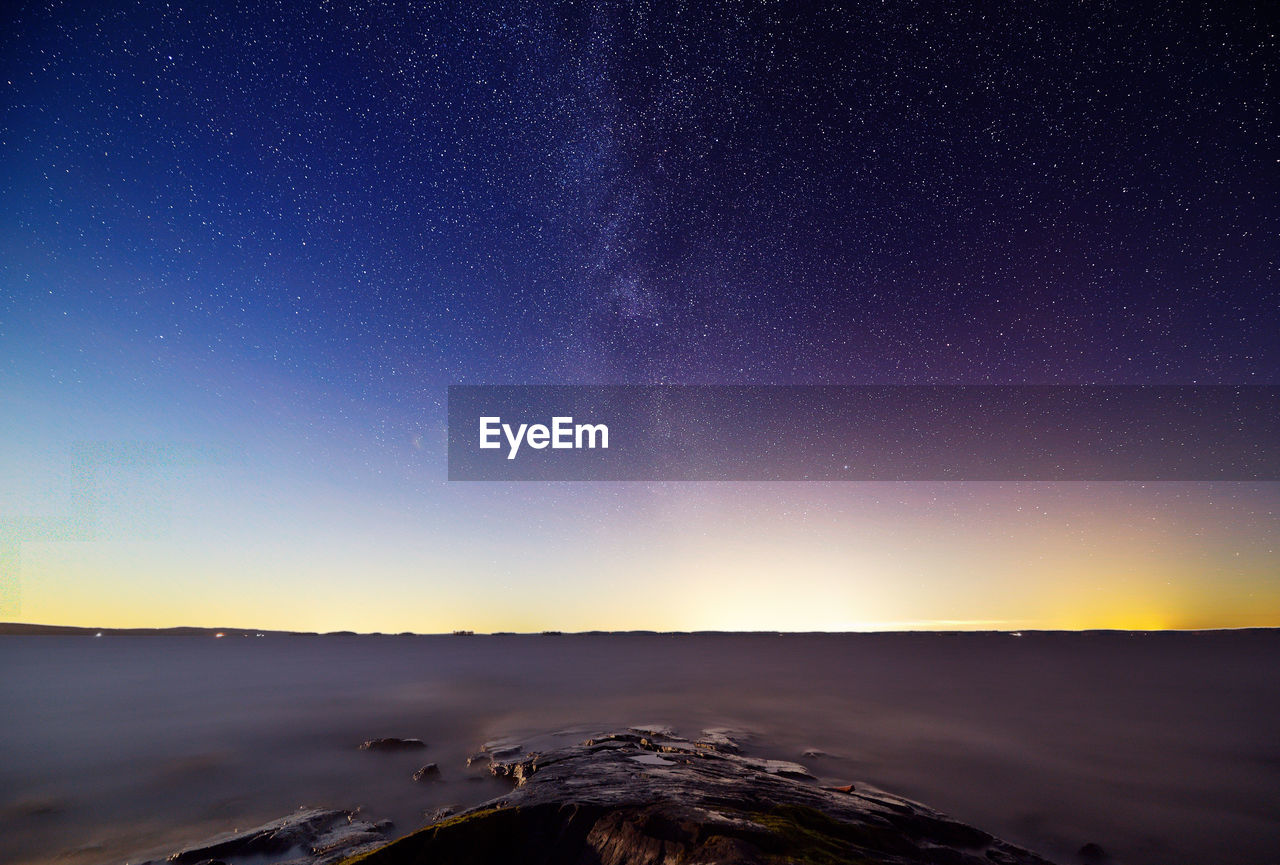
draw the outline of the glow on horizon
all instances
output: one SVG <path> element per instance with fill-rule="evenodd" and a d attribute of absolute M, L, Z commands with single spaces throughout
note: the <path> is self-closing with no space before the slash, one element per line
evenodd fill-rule
<path fill-rule="evenodd" d="M 450 484 L 443 480 L 441 417 L 428 416 L 382 441 L 349 427 L 318 427 L 305 412 L 282 410 L 268 417 L 193 399 L 176 405 L 151 398 L 109 407 L 110 381 L 71 401 L 20 384 L 0 391 L 0 620 L 103 627 L 206 626 L 315 631 L 759 630 L 1226 628 L 1280 625 L 1280 484 L 990 484 L 976 483 L 742 484 Z M 172 459 L 109 459 L 86 475 L 66 431 L 93 430 L 99 440 L 172 443 Z M 253 383 L 264 399 L 288 388 Z"/>
<path fill-rule="evenodd" d="M 1205 518 L 1199 509 L 1172 514 L 1135 490 L 989 491 L 976 497 L 957 488 L 946 507 L 928 509 L 940 490 L 895 489 L 902 502 L 868 501 L 868 488 L 778 487 L 750 502 L 730 486 L 657 489 L 647 504 L 613 499 L 614 517 L 601 523 L 583 517 L 581 491 L 536 491 L 532 485 L 511 489 L 507 504 L 433 528 L 386 504 L 344 508 L 340 502 L 273 502 L 268 509 L 190 520 L 171 515 L 165 537 L 29 542 L 22 546 L 20 608 L 3 619 L 91 627 L 239 627 L 275 630 L 446 633 L 454 630 L 536 632 L 545 630 L 772 631 L 1194 629 L 1280 626 L 1280 592 L 1273 579 L 1275 555 L 1265 532 L 1240 533 L 1238 520 L 1186 533 L 1184 523 Z M 1061 515 L 1021 521 L 1018 502 L 1056 499 Z M 531 517 L 518 505 L 539 499 L 566 509 Z M 596 491 L 599 508 L 611 500 L 607 491 Z M 210 504 L 199 495 L 187 508 Z"/>

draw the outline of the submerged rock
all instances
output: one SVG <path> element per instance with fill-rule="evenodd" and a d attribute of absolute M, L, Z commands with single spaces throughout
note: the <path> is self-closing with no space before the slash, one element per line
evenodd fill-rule
<path fill-rule="evenodd" d="M 382 751 L 392 751 L 419 750 L 428 747 L 421 739 L 413 738 L 405 738 L 385 737 L 368 740 L 359 745 L 359 750 Z"/>
<path fill-rule="evenodd" d="M 1090 842 L 1082 846 L 1077 853 L 1077 857 L 1083 865 L 1106 865 L 1113 860 L 1101 846 L 1096 843 Z"/>
<path fill-rule="evenodd" d="M 578 745 L 523 753 L 509 760 L 493 759 L 490 770 L 515 784 L 512 792 L 362 855 L 360 865 L 416 865 L 420 863 L 597 863 L 601 865 L 668 865 L 716 862 L 721 865 L 777 863 L 937 863 L 941 865 L 1047 865 L 1043 859 L 921 805 L 861 784 L 840 789 L 821 788 L 796 764 L 739 756 L 732 740 L 718 749 L 706 740 L 688 741 L 655 726 L 596 736 Z"/>
<path fill-rule="evenodd" d="M 509 738 L 500 738 L 502 739 L 491 740 L 483 744 L 480 749 L 482 753 L 491 754 L 498 756 L 507 756 L 521 752 L 521 744 L 516 740 Z"/>

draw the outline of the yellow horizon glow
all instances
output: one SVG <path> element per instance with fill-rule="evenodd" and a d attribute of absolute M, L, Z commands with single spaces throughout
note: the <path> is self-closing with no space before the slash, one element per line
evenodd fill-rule
<path fill-rule="evenodd" d="M 616 572 L 605 588 L 592 595 L 590 568 L 561 585 L 534 584 L 513 590 L 500 571 L 453 580 L 450 569 L 417 572 L 389 563 L 353 582 L 354 563 L 305 561 L 288 566 L 277 560 L 255 573 L 242 572 L 231 588 L 218 576 L 234 563 L 212 559 L 186 564 L 177 580 L 175 558 L 156 555 L 164 545 L 135 543 L 28 544 L 22 555 L 22 605 L 6 621 L 99 628 L 227 627 L 259 630 L 445 633 L 463 629 L 477 632 L 688 631 L 796 632 L 1104 630 L 1196 630 L 1280 626 L 1280 594 L 1260 567 L 1234 581 L 1253 591 L 1220 595 L 1185 578 L 1166 586 L 1169 570 L 1126 565 L 1095 569 L 1087 576 L 1062 562 L 1043 572 L 993 572 L 981 561 L 958 581 L 984 590 L 966 600 L 955 588 L 955 562 L 919 596 L 903 582 L 902 573 L 863 560 L 857 580 L 833 572 L 837 556 L 812 556 L 794 571 L 780 571 L 777 559 L 794 558 L 782 547 L 771 558 L 749 547 L 732 567 L 709 567 L 707 559 L 726 555 L 712 551 L 676 564 L 659 577 L 643 563 Z M 611 593 L 629 598 L 626 604 L 609 603 Z"/>
<path fill-rule="evenodd" d="M 77 539 L 56 535 L 0 538 L 0 620 L 97 628 L 199 627 L 328 632 L 662 631 L 841 632 L 916 630 L 1184 630 L 1280 626 L 1280 561 L 1274 490 L 1206 486 L 1026 484 L 676 484 L 633 487 L 530 485 L 486 488 L 441 484 L 420 497 L 356 496 L 344 488 L 254 480 L 219 467 L 167 488 L 144 481 L 95 499 L 96 529 Z M 168 493 L 167 511 L 141 506 Z"/>

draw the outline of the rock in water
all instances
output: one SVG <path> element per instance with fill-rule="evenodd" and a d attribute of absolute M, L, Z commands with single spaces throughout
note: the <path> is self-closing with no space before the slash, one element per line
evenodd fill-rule
<path fill-rule="evenodd" d="M 413 780 L 419 782 L 440 780 L 441 773 L 437 763 L 428 763 L 416 771 L 412 776 Z"/>
<path fill-rule="evenodd" d="M 386 751 L 418 750 L 426 748 L 426 744 L 421 739 L 413 738 L 402 738 L 387 737 L 368 740 L 359 745 L 359 750 Z"/>
<path fill-rule="evenodd" d="M 645 730 L 596 736 L 580 745 L 527 753 L 491 764 L 492 773 L 516 782 L 511 793 L 441 821 L 361 856 L 359 865 L 417 865 L 421 863 L 495 863 L 633 865 L 807 863 L 937 863 L 941 865 L 1047 865 L 1046 860 L 918 804 L 861 784 L 843 791 L 821 788 L 784 764 L 749 758 L 682 739 L 666 731 Z"/>
<path fill-rule="evenodd" d="M 384 844 L 390 823 L 386 821 L 375 823 L 357 819 L 355 812 L 342 810 L 302 809 L 290 816 L 241 832 L 229 832 L 172 854 L 164 862 L 184 865 L 229 859 L 279 862 L 287 860 L 310 865 L 326 865 L 376 848 Z M 162 861 L 143 865 L 163 865 Z"/>

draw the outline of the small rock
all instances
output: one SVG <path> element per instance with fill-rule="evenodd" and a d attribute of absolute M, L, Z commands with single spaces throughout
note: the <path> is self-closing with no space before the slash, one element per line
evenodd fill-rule
<path fill-rule="evenodd" d="M 441 775 L 439 767 L 436 763 L 428 763 L 416 771 L 412 776 L 413 780 L 419 782 L 426 781 L 439 780 Z"/>
<path fill-rule="evenodd" d="M 405 738 L 386 737 L 367 740 L 360 745 L 358 750 L 389 751 L 417 750 L 426 748 L 426 744 L 421 739 L 413 738 Z"/>
<path fill-rule="evenodd" d="M 806 758 L 820 758 L 829 756 L 826 752 L 816 748 L 810 748 L 802 751 L 802 756 Z"/>

